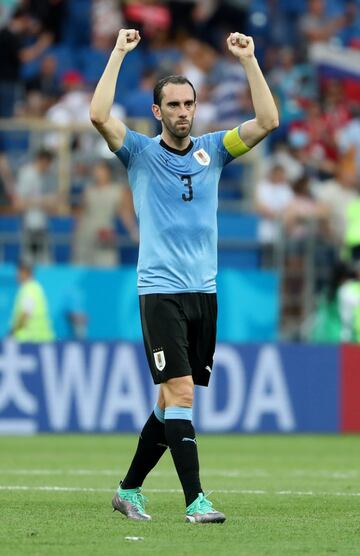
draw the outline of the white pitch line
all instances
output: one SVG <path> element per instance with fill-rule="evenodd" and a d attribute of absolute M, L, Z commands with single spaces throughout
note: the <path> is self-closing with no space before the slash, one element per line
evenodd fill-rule
<path fill-rule="evenodd" d="M 0 469 L 0 474 L 24 476 L 30 475 L 53 476 L 51 475 L 82 476 L 109 476 L 113 477 L 118 475 L 121 473 L 121 469 L 67 469 Z M 243 477 L 247 478 L 256 477 L 256 478 L 269 476 L 268 472 L 264 470 L 241 471 L 233 470 L 215 470 L 205 469 L 201 472 L 203 476 L 220 477 L 239 478 Z M 174 475 L 175 471 L 152 471 L 151 476 L 154 477 L 170 477 Z"/>
<path fill-rule="evenodd" d="M 298 496 L 329 496 L 360 497 L 360 492 L 336 492 L 324 491 L 320 492 L 308 491 L 294 491 L 288 490 L 276 491 L 262 490 L 240 489 L 213 489 L 211 493 L 232 494 L 265 495 Z M 10 485 L 0 485 L 0 491 L 37 491 L 60 492 L 114 492 L 114 489 L 105 488 L 79 487 L 45 486 Z M 181 493 L 182 489 L 152 489 L 145 489 L 147 493 Z"/>
<path fill-rule="evenodd" d="M 93 476 L 106 476 L 113 477 L 121 474 L 122 469 L 33 469 L 16 469 L 0 468 L 0 475 L 31 476 Z M 314 471 L 297 469 L 286 472 L 281 472 L 281 476 L 295 477 L 324 478 L 339 479 L 343 480 L 355 479 L 360 476 L 360 470 L 335 471 L 321 470 Z M 232 478 L 264 478 L 277 476 L 275 474 L 263 469 L 243 470 L 207 469 L 202 469 L 201 476 Z M 170 477 L 174 475 L 174 471 L 170 470 L 158 471 L 151 471 L 151 477 Z"/>

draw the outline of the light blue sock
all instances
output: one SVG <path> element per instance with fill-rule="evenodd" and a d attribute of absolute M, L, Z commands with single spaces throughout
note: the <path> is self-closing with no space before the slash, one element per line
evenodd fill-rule
<path fill-rule="evenodd" d="M 156 403 L 153 410 L 156 417 L 161 423 L 165 423 L 165 410 L 160 408 L 157 403 Z"/>
<path fill-rule="evenodd" d="M 165 409 L 165 420 L 168 419 L 174 419 L 187 420 L 192 421 L 192 408 L 174 406 L 170 406 Z"/>

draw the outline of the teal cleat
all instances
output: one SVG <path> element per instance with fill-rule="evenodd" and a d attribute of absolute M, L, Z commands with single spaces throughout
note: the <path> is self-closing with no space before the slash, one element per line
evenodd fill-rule
<path fill-rule="evenodd" d="M 209 500 L 207 500 L 203 493 L 199 493 L 198 497 L 186 508 L 186 516 L 185 521 L 191 523 L 223 523 L 226 518 L 224 514 L 213 509 L 212 504 Z"/>
<path fill-rule="evenodd" d="M 112 503 L 113 511 L 119 511 L 129 519 L 143 521 L 151 520 L 151 516 L 145 513 L 145 502 L 147 501 L 146 497 L 141 494 L 141 488 L 129 489 L 123 489 L 119 487 L 112 499 Z"/>

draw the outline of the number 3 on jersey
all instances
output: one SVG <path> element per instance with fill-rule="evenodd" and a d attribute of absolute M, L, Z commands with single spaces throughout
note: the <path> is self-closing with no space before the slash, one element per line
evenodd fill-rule
<path fill-rule="evenodd" d="M 185 201 L 192 201 L 193 199 L 193 192 L 191 176 L 190 176 L 184 175 L 186 176 L 181 176 L 181 179 L 184 183 L 184 187 L 188 188 L 187 194 L 185 193 L 182 194 L 182 200 Z"/>

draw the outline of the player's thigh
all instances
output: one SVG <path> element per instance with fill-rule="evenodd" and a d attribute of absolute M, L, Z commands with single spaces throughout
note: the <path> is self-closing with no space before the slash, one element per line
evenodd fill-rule
<path fill-rule="evenodd" d="M 192 373 L 194 384 L 199 385 L 207 386 L 209 382 L 213 365 L 213 360 L 216 343 L 217 321 L 217 299 L 216 294 L 200 294 L 198 312 L 199 310 L 198 318 L 192 327 L 190 339 L 189 358 L 192 369 Z"/>
<path fill-rule="evenodd" d="M 174 294 L 148 294 L 140 297 L 140 308 L 142 328 L 145 348 L 148 362 L 152 375 L 155 384 L 164 383 L 171 379 L 192 374 L 188 353 L 187 323 L 178 297 Z"/>

